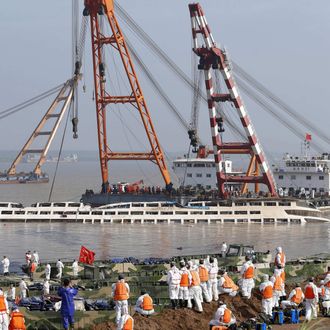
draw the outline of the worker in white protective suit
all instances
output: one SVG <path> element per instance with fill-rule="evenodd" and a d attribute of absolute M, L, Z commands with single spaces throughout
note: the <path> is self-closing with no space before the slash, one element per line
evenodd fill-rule
<path fill-rule="evenodd" d="M 9 275 L 9 270 L 10 262 L 9 258 L 8 258 L 5 256 L 4 256 L 2 261 L 1 261 L 3 268 L 3 275 L 5 276 Z"/>
<path fill-rule="evenodd" d="M 122 316 L 128 314 L 128 301 L 130 293 L 130 289 L 128 284 L 126 283 L 123 275 L 119 275 L 118 277 L 118 281 L 112 285 L 112 296 L 115 303 L 116 319 L 115 317 L 116 323 L 118 325 Z"/>
<path fill-rule="evenodd" d="M 209 293 L 208 286 L 208 282 L 209 278 L 208 269 L 206 265 L 204 264 L 204 260 L 200 258 L 198 270 L 200 281 L 200 286 L 202 290 L 202 292 L 203 300 L 207 303 L 211 302 L 211 299 Z"/>
<path fill-rule="evenodd" d="M 321 293 L 323 311 L 324 315 L 326 315 L 328 316 L 330 312 L 330 273 L 328 273 L 323 281 L 323 285 L 322 285 L 321 289 L 322 295 Z"/>
<path fill-rule="evenodd" d="M 178 306 L 179 293 L 180 287 L 181 275 L 179 270 L 176 266 L 174 262 L 171 262 L 170 267 L 171 267 L 167 275 L 167 281 L 169 288 L 169 297 L 171 301 L 171 303 L 172 309 L 176 309 Z"/>
<path fill-rule="evenodd" d="M 291 308 L 297 308 L 303 301 L 305 297 L 303 291 L 297 282 L 296 284 L 295 282 L 295 288 L 291 291 L 287 300 L 283 300 L 281 303 L 281 305 L 282 309 Z"/>
<path fill-rule="evenodd" d="M 10 284 L 10 287 L 7 294 L 7 298 L 8 298 L 13 301 L 15 301 L 16 297 L 16 288 L 14 284 Z"/>
<path fill-rule="evenodd" d="M 269 280 L 269 275 L 265 274 L 264 276 L 263 274 L 263 282 L 260 284 L 259 289 L 262 295 L 262 312 L 271 317 L 272 317 L 273 301 L 273 284 L 274 283 Z"/>
<path fill-rule="evenodd" d="M 140 314 L 145 316 L 149 316 L 153 314 L 154 312 L 153 301 L 149 294 L 144 290 L 141 290 L 141 296 L 137 299 L 135 307 L 135 311 Z"/>
<path fill-rule="evenodd" d="M 40 262 L 40 260 L 39 255 L 37 251 L 34 251 L 32 255 L 32 259 L 38 266 Z"/>
<path fill-rule="evenodd" d="M 21 279 L 20 284 L 19 282 L 20 294 L 20 298 L 23 299 L 27 297 L 27 293 L 28 289 L 26 282 L 23 280 L 25 279 Z"/>
<path fill-rule="evenodd" d="M 282 247 L 277 247 L 275 251 L 275 257 L 274 261 L 275 269 L 279 269 L 283 282 L 285 282 L 285 273 L 286 257 L 283 251 Z"/>
<path fill-rule="evenodd" d="M 79 266 L 77 261 L 75 259 L 72 264 L 73 277 L 78 277 Z"/>
<path fill-rule="evenodd" d="M 238 292 L 239 287 L 237 286 L 227 273 L 226 271 L 222 270 L 219 271 L 220 277 L 220 278 L 218 281 L 218 290 L 220 295 L 223 294 L 229 294 L 229 296 L 236 296 L 236 295 Z"/>
<path fill-rule="evenodd" d="M 305 287 L 304 296 L 305 294 L 306 304 L 306 321 L 310 321 L 313 318 L 317 318 L 317 309 L 319 300 L 317 287 L 314 283 L 314 278 L 310 278 L 308 283 Z"/>
<path fill-rule="evenodd" d="M 134 319 L 128 314 L 123 314 L 120 319 L 117 325 L 117 330 L 133 330 L 134 328 Z"/>
<path fill-rule="evenodd" d="M 273 284 L 273 304 L 276 308 L 280 306 L 280 301 L 281 297 L 286 296 L 285 289 L 285 284 L 282 277 L 282 273 L 281 269 L 275 269 L 274 272 L 273 277 L 272 275 L 271 280 Z"/>
<path fill-rule="evenodd" d="M 218 301 L 218 295 L 219 297 L 218 288 L 218 277 L 217 279 L 218 271 L 218 263 L 216 258 L 210 257 L 208 261 L 208 267 L 209 277 L 208 284 L 210 300 Z"/>
<path fill-rule="evenodd" d="M 56 264 L 57 272 L 57 273 L 56 277 L 60 280 L 61 280 L 64 267 L 64 265 L 60 259 L 59 258 Z"/>
<path fill-rule="evenodd" d="M 249 256 L 246 256 L 245 259 L 246 260 L 242 267 L 240 271 L 240 273 L 242 277 L 239 282 L 241 288 L 242 294 L 242 296 L 248 299 L 252 298 L 251 297 L 252 290 L 255 286 L 254 275 L 254 268 L 255 268 Z"/>
<path fill-rule="evenodd" d="M 9 312 L 8 303 L 3 291 L 1 287 L 0 290 L 0 329 L 3 330 L 8 330 L 9 322 Z"/>
<path fill-rule="evenodd" d="M 50 281 L 48 280 L 50 280 L 51 270 L 51 266 L 48 262 L 45 267 L 45 276 L 46 280 Z"/>
<path fill-rule="evenodd" d="M 200 280 L 197 267 L 192 264 L 192 262 L 188 262 L 187 266 L 186 267 L 189 272 L 190 272 L 191 276 L 191 282 L 189 290 L 189 295 L 190 299 L 188 302 L 188 308 L 192 308 L 194 303 L 195 310 L 200 313 L 204 312 L 203 311 L 202 302 L 202 290 L 200 286 Z"/>
<path fill-rule="evenodd" d="M 189 295 L 189 288 L 191 284 L 191 274 L 189 270 L 186 267 L 185 261 L 181 260 L 183 261 L 180 261 L 180 273 L 181 275 L 179 293 L 179 299 L 180 307 L 184 308 L 188 307 Z"/>
<path fill-rule="evenodd" d="M 221 301 L 219 303 L 219 307 L 215 313 L 214 318 L 210 321 L 209 326 L 210 324 L 210 329 L 215 326 L 224 326 L 229 327 L 232 325 L 236 324 L 236 319 L 234 315 L 232 313 L 229 308 L 227 308 L 226 304 Z"/>
<path fill-rule="evenodd" d="M 50 294 L 50 284 L 48 280 L 45 280 L 43 284 L 43 295 L 46 296 Z"/>
<path fill-rule="evenodd" d="M 220 252 L 223 259 L 226 255 L 226 254 L 228 247 L 226 242 L 224 241 L 221 246 Z"/>

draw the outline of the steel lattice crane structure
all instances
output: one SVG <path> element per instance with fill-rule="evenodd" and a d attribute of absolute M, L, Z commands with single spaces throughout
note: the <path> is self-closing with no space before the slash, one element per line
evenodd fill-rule
<path fill-rule="evenodd" d="M 193 4 L 189 4 L 189 8 L 191 20 L 193 41 L 193 51 L 199 58 L 198 70 L 204 70 L 205 82 L 208 104 L 211 132 L 216 169 L 216 173 L 219 193 L 222 198 L 226 197 L 225 183 L 243 183 L 243 192 L 246 192 L 248 184 L 254 184 L 256 193 L 259 189 L 259 184 L 265 184 L 272 195 L 276 196 L 276 187 L 275 182 L 260 143 L 258 139 L 247 111 L 239 94 L 237 86 L 234 80 L 226 51 L 217 46 L 205 17 L 203 10 L 200 4 L 197 3 Z M 223 118 L 216 113 L 216 102 L 231 102 L 240 118 L 248 142 L 223 142 L 222 136 L 223 128 Z M 245 176 L 239 176 L 227 175 L 222 167 L 221 162 L 223 154 L 241 154 L 250 155 L 250 162 Z M 226 93 L 215 93 L 213 85 L 212 70 L 219 70 L 227 89 Z"/>
<path fill-rule="evenodd" d="M 161 147 L 139 82 L 128 49 L 124 36 L 115 15 L 113 0 L 84 0 L 85 7 L 83 15 L 90 17 L 91 37 L 92 47 L 95 95 L 98 137 L 99 151 L 102 179 L 102 192 L 105 193 L 109 191 L 109 183 L 108 162 L 111 160 L 148 160 L 157 164 L 167 187 L 171 187 L 171 180 L 163 152 Z M 109 104 L 130 104 L 138 111 L 146 134 L 152 150 L 148 152 L 115 152 L 111 150 L 108 142 L 107 133 L 106 111 Z M 127 76 L 131 91 L 128 95 L 114 95 L 114 91 L 107 88 L 105 78 L 105 66 L 103 52 L 103 48 L 111 45 L 120 57 Z M 106 35 L 101 28 L 100 18 L 103 14 L 106 18 L 111 30 L 111 35 Z"/>

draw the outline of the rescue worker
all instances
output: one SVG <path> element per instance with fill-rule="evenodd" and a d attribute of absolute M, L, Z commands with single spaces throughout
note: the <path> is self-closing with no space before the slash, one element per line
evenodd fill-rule
<path fill-rule="evenodd" d="M 179 296 L 180 307 L 188 307 L 189 295 L 189 287 L 191 284 L 191 276 L 190 271 L 186 268 L 186 264 L 183 260 L 179 262 L 181 267 L 180 272 L 181 277 L 180 281 Z"/>
<path fill-rule="evenodd" d="M 5 276 L 9 275 L 9 271 L 10 261 L 6 256 L 4 256 L 2 261 L 1 262 L 3 266 L 3 275 Z"/>
<path fill-rule="evenodd" d="M 27 297 L 28 288 L 25 281 L 23 280 L 25 279 L 21 279 L 20 284 L 19 282 L 20 294 L 20 298 L 23 299 Z"/>
<path fill-rule="evenodd" d="M 241 269 L 240 273 L 242 277 L 240 281 L 240 285 L 242 292 L 242 296 L 248 298 L 246 299 L 250 299 L 252 290 L 255 286 L 254 277 L 254 266 L 249 256 L 244 257 L 246 261 L 243 265 Z"/>
<path fill-rule="evenodd" d="M 275 269 L 272 277 L 271 280 L 273 284 L 273 304 L 276 308 L 280 306 L 279 301 L 280 303 L 280 298 L 283 296 L 285 296 L 285 285 L 282 278 L 282 273 L 281 269 Z"/>
<path fill-rule="evenodd" d="M 34 251 L 32 255 L 32 261 L 34 261 L 38 266 L 40 261 L 39 256 L 37 251 Z"/>
<path fill-rule="evenodd" d="M 310 278 L 308 283 L 305 287 L 304 296 L 305 294 L 306 304 L 306 321 L 310 321 L 313 318 L 317 318 L 317 307 L 319 299 L 318 296 L 318 291 L 316 286 L 314 283 L 314 278 Z"/>
<path fill-rule="evenodd" d="M 121 316 L 125 314 L 128 314 L 128 301 L 130 292 L 129 285 L 126 283 L 123 275 L 119 275 L 118 277 L 118 281 L 112 285 L 112 296 L 115 303 L 116 319 L 116 323 L 118 326 Z"/>
<path fill-rule="evenodd" d="M 15 288 L 14 284 L 10 284 L 10 287 L 8 293 L 8 298 L 12 300 L 13 301 L 15 301 L 16 297 L 16 286 Z"/>
<path fill-rule="evenodd" d="M 75 309 L 74 304 L 74 297 L 77 295 L 78 291 L 76 288 L 73 288 L 70 279 L 66 278 L 63 281 L 63 286 L 58 289 L 58 295 L 62 298 L 61 309 L 61 313 L 63 325 L 64 329 L 67 330 L 70 328 L 68 327 L 74 328 L 74 313 Z"/>
<path fill-rule="evenodd" d="M 218 299 L 219 294 L 218 291 L 218 281 L 217 277 L 218 273 L 218 266 L 217 259 L 210 257 L 208 266 L 209 278 L 208 282 L 209 294 L 210 300 L 218 301 L 219 297 Z"/>
<path fill-rule="evenodd" d="M 204 263 L 204 260 L 200 258 L 198 270 L 200 281 L 200 286 L 202 290 L 202 296 L 204 300 L 206 303 L 210 303 L 211 301 L 208 288 L 208 281 L 209 279 L 208 270 Z"/>
<path fill-rule="evenodd" d="M 4 330 L 8 330 L 9 320 L 8 313 L 9 315 L 8 303 L 3 291 L 1 287 L 0 289 L 0 329 Z"/>
<path fill-rule="evenodd" d="M 188 263 L 186 267 L 189 272 L 190 272 L 191 276 L 191 283 L 189 289 L 189 296 L 190 298 L 188 302 L 188 308 L 192 308 L 192 302 L 194 303 L 195 309 L 199 313 L 203 312 L 202 303 L 202 290 L 200 286 L 200 282 L 199 275 L 197 269 L 192 268 L 192 263 Z"/>
<path fill-rule="evenodd" d="M 273 284 L 269 279 L 269 275 L 264 274 L 266 275 L 263 275 L 263 282 L 260 284 L 259 289 L 262 295 L 262 312 L 271 317 L 272 317 L 273 301 Z"/>
<path fill-rule="evenodd" d="M 275 251 L 276 253 L 274 263 L 276 268 L 281 270 L 281 276 L 284 283 L 285 281 L 285 273 L 286 257 L 282 249 L 282 247 L 277 247 Z"/>
<path fill-rule="evenodd" d="M 79 266 L 77 261 L 75 260 L 74 260 L 72 265 L 73 275 L 74 277 L 78 277 Z"/>
<path fill-rule="evenodd" d="M 141 290 L 141 295 L 136 302 L 135 311 L 142 315 L 147 316 L 151 315 L 154 313 L 153 300 L 145 290 Z"/>
<path fill-rule="evenodd" d="M 50 280 L 51 270 L 51 266 L 48 262 L 47 265 L 45 267 L 45 276 L 46 280 L 50 281 L 48 280 Z"/>
<path fill-rule="evenodd" d="M 298 283 L 296 283 L 295 286 L 295 288 L 291 291 L 289 295 L 288 300 L 283 300 L 281 303 L 281 307 L 284 309 L 292 307 L 293 308 L 297 308 L 303 301 L 305 297 L 303 291 Z"/>
<path fill-rule="evenodd" d="M 321 301 L 323 315 L 328 316 L 330 309 L 330 289 L 329 285 L 330 281 L 328 281 L 326 276 L 325 280 L 320 280 L 319 297 L 320 303 Z M 327 281 L 325 285 L 325 281 L 326 279 Z"/>
<path fill-rule="evenodd" d="M 57 273 L 56 277 L 60 280 L 61 280 L 64 267 L 64 265 L 59 258 L 56 264 L 57 272 Z"/>
<path fill-rule="evenodd" d="M 222 258 L 225 258 L 227 250 L 228 246 L 227 248 L 227 243 L 224 241 L 221 246 L 221 247 L 220 251 Z"/>
<path fill-rule="evenodd" d="M 16 305 L 13 305 L 11 315 L 10 313 L 10 317 L 9 330 L 26 330 L 24 315 L 21 313 Z"/>
<path fill-rule="evenodd" d="M 178 305 L 179 293 L 181 277 L 180 271 L 179 270 L 176 266 L 174 262 L 171 262 L 170 267 L 172 268 L 168 271 L 167 278 L 167 282 L 169 286 L 169 297 L 171 301 L 171 303 L 172 309 L 176 309 Z"/>
<path fill-rule="evenodd" d="M 34 261 L 31 262 L 29 268 L 30 266 L 29 272 L 30 276 L 30 280 L 33 281 L 34 279 L 34 274 L 37 268 L 37 263 Z"/>
<path fill-rule="evenodd" d="M 46 296 L 50 294 L 50 285 L 48 280 L 46 279 L 43 284 L 43 295 Z"/>
<path fill-rule="evenodd" d="M 214 318 L 210 321 L 209 326 L 210 324 L 210 330 L 211 330 L 213 326 L 224 326 L 228 327 L 234 324 L 236 324 L 236 319 L 232 314 L 232 313 L 222 301 L 219 302 L 219 307 L 215 313 Z"/>
<path fill-rule="evenodd" d="M 32 258 L 31 251 L 27 251 L 25 255 L 26 263 L 27 266 L 29 266 Z"/>
<path fill-rule="evenodd" d="M 236 296 L 237 293 L 239 288 L 229 276 L 226 271 L 222 270 L 220 270 L 219 273 L 221 277 L 220 276 L 219 283 L 219 292 L 220 296 L 222 294 L 228 293 L 230 297 L 231 296 Z"/>
<path fill-rule="evenodd" d="M 134 326 L 134 319 L 128 314 L 123 314 L 121 317 L 117 326 L 117 330 L 133 330 Z"/>

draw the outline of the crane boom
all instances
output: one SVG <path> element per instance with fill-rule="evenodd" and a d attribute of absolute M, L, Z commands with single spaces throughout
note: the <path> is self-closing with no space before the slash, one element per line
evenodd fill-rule
<path fill-rule="evenodd" d="M 149 160 L 157 164 L 167 187 L 171 187 L 171 181 L 165 158 L 152 122 L 148 108 L 129 53 L 125 39 L 117 20 L 114 11 L 114 4 L 112 0 L 85 0 L 84 16 L 90 16 L 92 46 L 93 58 L 94 82 L 97 119 L 97 123 L 99 150 L 99 154 L 102 178 L 102 192 L 109 192 L 108 167 L 109 160 Z M 110 148 L 107 137 L 106 108 L 108 104 L 131 104 L 139 113 L 152 151 L 144 152 L 113 152 Z M 114 90 L 108 91 L 105 78 L 105 66 L 103 52 L 103 48 L 108 45 L 112 46 L 114 50 L 118 52 L 125 70 L 131 91 L 128 95 L 114 95 Z M 101 27 L 100 18 L 103 14 L 106 17 L 111 30 L 111 35 L 107 36 Z"/>

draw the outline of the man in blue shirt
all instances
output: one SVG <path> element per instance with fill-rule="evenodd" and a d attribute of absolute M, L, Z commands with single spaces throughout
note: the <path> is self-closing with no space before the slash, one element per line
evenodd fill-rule
<path fill-rule="evenodd" d="M 70 279 L 66 278 L 63 281 L 63 287 L 58 288 L 58 295 L 62 298 L 61 309 L 61 313 L 63 324 L 64 329 L 67 330 L 69 329 L 69 325 L 73 330 L 74 324 L 74 313 L 75 309 L 74 304 L 74 296 L 76 296 L 78 292 L 78 290 L 72 287 L 72 285 Z"/>

